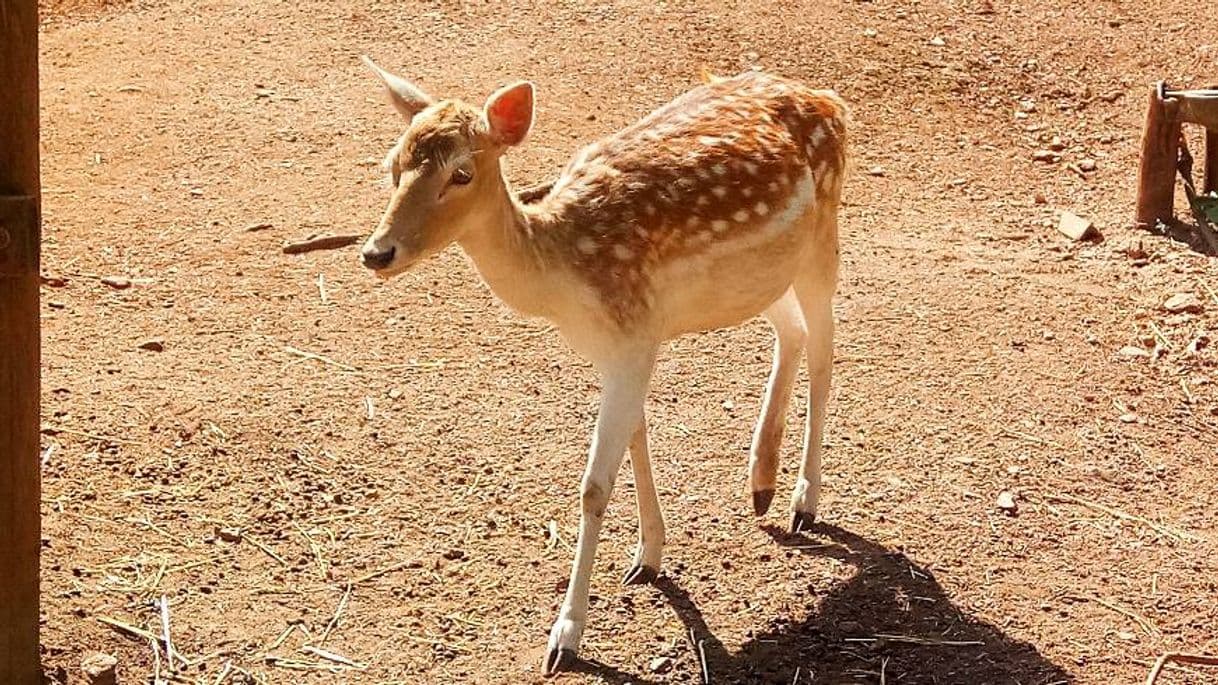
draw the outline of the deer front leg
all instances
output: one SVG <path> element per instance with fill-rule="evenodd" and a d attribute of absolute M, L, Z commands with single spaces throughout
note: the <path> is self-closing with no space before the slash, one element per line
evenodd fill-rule
<path fill-rule="evenodd" d="M 581 519 L 576 551 L 565 598 L 558 617 L 550 633 L 544 668 L 546 675 L 553 675 L 575 661 L 583 630 L 586 624 L 590 578 L 604 513 L 627 446 L 643 419 L 643 406 L 655 357 L 655 346 L 621 355 L 611 362 L 601 364 L 604 388 L 588 463 L 581 483 Z"/>
<path fill-rule="evenodd" d="M 665 537 L 665 527 L 651 469 L 647 438 L 647 424 L 644 416 L 630 443 L 630 460 L 634 476 L 639 522 L 639 541 L 632 567 L 625 575 L 621 584 L 628 585 L 651 583 L 658 575 Z"/>

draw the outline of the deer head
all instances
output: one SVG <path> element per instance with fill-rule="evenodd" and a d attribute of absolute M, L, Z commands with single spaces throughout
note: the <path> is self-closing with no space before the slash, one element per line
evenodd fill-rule
<path fill-rule="evenodd" d="M 481 109 L 457 100 L 436 100 L 411 83 L 380 68 L 366 56 L 362 59 L 380 78 L 394 107 L 409 125 L 385 160 L 392 179 L 392 195 L 379 225 L 361 248 L 362 263 L 384 278 L 395 276 L 468 234 L 501 219 L 505 201 L 510 203 L 499 160 L 507 149 L 524 141 L 532 125 L 534 113 L 534 89 L 530 82 L 516 82 L 493 93 Z"/>

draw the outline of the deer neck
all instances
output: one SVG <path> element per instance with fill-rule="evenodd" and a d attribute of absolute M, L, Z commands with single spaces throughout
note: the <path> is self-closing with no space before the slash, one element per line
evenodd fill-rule
<path fill-rule="evenodd" d="M 546 267 L 536 237 L 536 231 L 544 220 L 543 212 L 537 208 L 521 204 L 512 192 L 497 161 L 497 180 L 482 220 L 471 226 L 458 242 L 492 292 L 508 306 L 526 315 L 552 317 L 554 290 L 550 287 L 553 274 Z"/>

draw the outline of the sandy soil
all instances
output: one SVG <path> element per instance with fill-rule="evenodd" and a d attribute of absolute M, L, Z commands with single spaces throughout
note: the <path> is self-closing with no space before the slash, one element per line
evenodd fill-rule
<path fill-rule="evenodd" d="M 624 473 L 607 516 L 581 670 L 558 683 L 691 683 L 701 679 L 700 643 L 713 683 L 1135 683 L 1162 651 L 1218 652 L 1215 449 L 1218 438 L 1218 262 L 1191 244 L 1129 228 L 1145 92 L 1156 78 L 1194 87 L 1216 81 L 1218 20 L 1182 2 L 851 2 L 511 3 L 48 0 L 42 63 L 44 122 L 44 659 L 51 680 L 79 682 L 81 656 L 96 649 L 117 656 L 121 683 L 151 682 L 158 666 L 150 643 L 104 621 L 160 632 L 159 597 L 168 597 L 180 683 L 536 683 L 546 635 L 565 585 L 578 516 L 578 484 L 598 391 L 595 376 L 544 323 L 521 320 L 498 305 L 456 249 L 385 285 L 363 272 L 352 249 L 285 257 L 280 245 L 316 233 L 367 233 L 386 201 L 377 163 L 402 127 L 356 56 L 363 51 L 438 93 L 475 100 L 520 76 L 539 84 L 539 122 L 530 143 L 511 159 L 513 178 L 524 184 L 552 177 L 577 145 L 616 129 L 696 83 L 700 65 L 727 73 L 757 66 L 838 90 L 855 106 L 857 171 L 846 184 L 835 384 L 828 428 L 823 523 L 811 536 L 787 537 L 782 507 L 755 521 L 744 488 L 747 447 L 768 366 L 771 335 L 763 322 L 678 340 L 662 358 L 649 404 L 655 465 L 670 532 L 663 576 L 654 587 L 619 588 L 636 535 L 631 477 Z M 1093 219 L 1104 240 L 1075 244 L 1054 229 L 1063 209 Z M 1214 682 L 1218 671 L 1169 669 L 1160 685 Z M 1162 303 L 1178 292 L 1197 296 L 1200 313 L 1166 313 Z M 781 485 L 791 487 L 798 441 L 788 439 Z M 1015 496 L 1017 516 L 995 506 L 1003 490 Z M 331 662 L 304 647 L 320 647 L 359 666 Z M 1060 161 L 1036 162 L 1034 152 L 1053 148 Z"/>

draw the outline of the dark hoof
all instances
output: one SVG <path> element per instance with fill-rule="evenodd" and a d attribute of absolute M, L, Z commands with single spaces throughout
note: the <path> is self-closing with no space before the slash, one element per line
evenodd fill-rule
<path fill-rule="evenodd" d="M 547 677 L 553 676 L 562 671 L 567 670 L 577 662 L 576 651 L 569 649 L 550 649 L 547 653 L 544 666 L 544 673 Z"/>
<path fill-rule="evenodd" d="M 815 523 L 815 515 L 809 512 L 793 512 L 790 529 L 792 534 L 797 534 L 811 530 Z"/>
<path fill-rule="evenodd" d="M 651 584 L 658 576 L 658 570 L 649 567 L 640 565 L 634 567 L 627 571 L 622 581 L 622 586 Z"/>
<path fill-rule="evenodd" d="M 753 508 L 756 516 L 760 517 L 766 514 L 770 506 L 775 494 L 775 489 L 765 489 L 767 490 L 754 491 L 752 494 Z"/>

